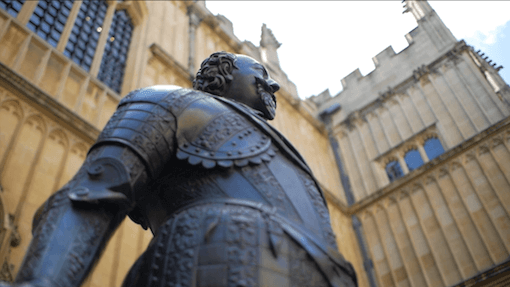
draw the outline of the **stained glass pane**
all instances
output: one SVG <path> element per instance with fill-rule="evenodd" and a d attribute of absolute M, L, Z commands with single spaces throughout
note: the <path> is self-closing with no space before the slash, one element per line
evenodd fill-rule
<path fill-rule="evenodd" d="M 423 165 L 423 161 L 419 152 L 415 149 L 409 151 L 405 154 L 404 159 L 406 163 L 409 170 L 410 171 L 411 171 Z"/>
<path fill-rule="evenodd" d="M 31 17 L 26 26 L 54 47 L 58 46 L 57 45 L 73 4 L 74 0 L 62 1 L 48 1 L 40 0 Z"/>
<path fill-rule="evenodd" d="M 22 5 L 24 4 L 25 0 L 0 0 L 0 9 L 2 9 L 8 12 L 12 17 L 16 17 L 21 9 Z"/>
<path fill-rule="evenodd" d="M 395 160 L 396 161 L 392 161 L 387 164 L 385 169 L 386 169 L 387 174 L 390 181 L 391 182 L 403 176 L 403 173 L 399 163 Z"/>
<path fill-rule="evenodd" d="M 430 138 L 425 142 L 424 147 L 426 153 L 429 159 L 430 160 L 431 160 L 444 153 L 444 150 L 438 138 Z"/>
<path fill-rule="evenodd" d="M 122 85 L 126 62 L 133 29 L 133 25 L 131 19 L 125 10 L 120 10 L 115 13 L 109 33 L 107 42 L 102 60 L 98 78 L 112 89 L 119 93 Z"/>
<path fill-rule="evenodd" d="M 65 49 L 64 54 L 87 71 L 89 71 L 95 52 L 100 33 L 103 28 L 103 22 L 108 6 L 107 2 L 103 1 L 84 1 L 81 5 L 69 39 Z"/>

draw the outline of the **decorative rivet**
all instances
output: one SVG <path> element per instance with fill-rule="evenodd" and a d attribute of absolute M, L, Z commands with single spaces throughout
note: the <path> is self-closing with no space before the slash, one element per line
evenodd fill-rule
<path fill-rule="evenodd" d="M 228 151 L 230 152 L 227 152 L 227 156 L 232 156 L 232 152 Z"/>
<path fill-rule="evenodd" d="M 94 175 L 98 175 L 105 171 L 104 170 L 103 166 L 99 165 L 98 165 L 94 167 L 89 170 L 89 174 Z"/>
<path fill-rule="evenodd" d="M 255 146 L 256 149 L 260 149 L 260 146 L 258 145 Z"/>
<path fill-rule="evenodd" d="M 214 156 L 216 154 L 214 152 L 210 152 L 210 156 Z"/>
<path fill-rule="evenodd" d="M 252 147 L 251 149 L 250 147 L 250 151 L 253 152 L 256 150 Z"/>
<path fill-rule="evenodd" d="M 247 133 L 250 134 L 253 132 L 250 130 L 248 130 Z"/>
<path fill-rule="evenodd" d="M 196 148 L 195 151 L 197 153 L 198 153 L 202 150 L 200 148 Z"/>
<path fill-rule="evenodd" d="M 243 139 L 243 135 L 239 135 L 238 137 L 239 139 Z"/>
<path fill-rule="evenodd" d="M 88 196 L 89 192 L 89 189 L 85 187 L 79 187 L 74 190 L 74 194 L 79 197 L 84 197 Z"/>
<path fill-rule="evenodd" d="M 262 136 L 262 140 L 266 140 L 268 138 L 266 136 Z"/>
<path fill-rule="evenodd" d="M 241 155 L 242 153 L 242 151 L 238 151 L 238 154 Z"/>
<path fill-rule="evenodd" d="M 188 148 L 188 144 L 186 143 L 184 143 L 183 146 L 183 148 Z"/>
<path fill-rule="evenodd" d="M 236 142 L 232 142 L 232 146 L 236 146 L 238 144 Z"/>

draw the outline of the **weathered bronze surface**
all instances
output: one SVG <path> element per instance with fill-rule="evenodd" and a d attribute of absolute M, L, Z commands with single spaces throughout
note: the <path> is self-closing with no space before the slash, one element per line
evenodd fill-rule
<path fill-rule="evenodd" d="M 354 269 L 338 252 L 325 201 L 319 186 L 302 157 L 283 136 L 265 122 L 275 117 L 277 83 L 271 79 L 263 66 L 249 57 L 221 52 L 213 54 L 202 63 L 192 90 L 171 86 L 155 86 L 134 91 L 125 97 L 91 149 L 84 164 L 71 181 L 49 199 L 35 217 L 33 231 L 34 237 L 13 286 L 80 286 L 99 258 L 107 241 L 126 215 L 144 228 L 150 228 L 155 236 L 145 253 L 137 260 L 125 280 L 124 286 L 357 286 Z"/>

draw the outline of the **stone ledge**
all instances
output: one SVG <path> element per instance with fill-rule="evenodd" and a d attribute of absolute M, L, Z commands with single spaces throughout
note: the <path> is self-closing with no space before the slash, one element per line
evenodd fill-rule
<path fill-rule="evenodd" d="M 0 84 L 21 99 L 35 105 L 36 109 L 48 116 L 66 128 L 84 137 L 84 140 L 92 144 L 98 136 L 100 132 L 98 129 L 61 104 L 56 100 L 30 82 L 25 78 L 12 70 L 4 64 L 0 62 Z"/>
<path fill-rule="evenodd" d="M 191 82 L 193 82 L 194 78 L 194 76 L 188 72 L 187 68 L 186 68 L 182 65 L 172 56 L 162 48 L 159 44 L 155 43 L 152 43 L 149 48 L 153 55 L 155 57 L 163 62 L 163 64 L 167 66 L 168 68 L 173 69 L 179 73 L 182 77 L 190 81 Z"/>

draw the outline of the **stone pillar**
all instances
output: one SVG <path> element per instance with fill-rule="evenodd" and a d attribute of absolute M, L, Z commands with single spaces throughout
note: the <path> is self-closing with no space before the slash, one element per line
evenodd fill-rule
<path fill-rule="evenodd" d="M 409 173 L 409 170 L 407 166 L 403 157 L 399 154 L 398 157 L 398 161 L 404 174 L 405 175 Z"/>
<path fill-rule="evenodd" d="M 428 162 L 429 160 L 429 159 L 427 155 L 425 149 L 424 151 L 423 145 L 417 144 L 417 147 L 420 154 L 424 163 Z"/>

